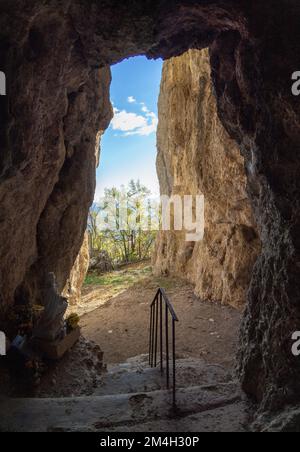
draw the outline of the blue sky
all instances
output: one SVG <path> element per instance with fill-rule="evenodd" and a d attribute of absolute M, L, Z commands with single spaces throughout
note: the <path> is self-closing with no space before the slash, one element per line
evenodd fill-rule
<path fill-rule="evenodd" d="M 127 184 L 130 179 L 138 179 L 151 190 L 154 195 L 159 195 L 159 189 L 155 166 L 156 150 L 157 107 L 163 60 L 150 61 L 143 57 L 136 57 L 124 61 L 112 67 L 111 99 L 114 107 L 115 115 L 109 128 L 105 133 L 102 139 L 100 164 L 97 173 L 97 185 L 95 197 L 96 202 L 103 196 L 104 188 L 119 187 L 123 184 Z"/>

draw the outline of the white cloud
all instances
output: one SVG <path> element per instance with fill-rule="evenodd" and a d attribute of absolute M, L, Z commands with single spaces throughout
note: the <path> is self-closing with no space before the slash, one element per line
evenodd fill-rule
<path fill-rule="evenodd" d="M 139 135 L 140 136 L 148 136 L 152 134 L 152 133 L 156 133 L 157 128 L 158 124 L 158 119 L 156 115 L 151 112 L 146 115 L 147 116 L 146 125 L 143 126 L 137 129 L 126 133 L 127 136 Z"/>
<path fill-rule="evenodd" d="M 142 105 L 142 109 L 141 107 L 142 112 L 147 113 L 149 113 L 149 109 L 146 107 L 148 106 Z"/>
<path fill-rule="evenodd" d="M 128 100 L 129 103 L 136 103 L 136 99 L 132 96 L 129 96 L 127 100 Z"/>
<path fill-rule="evenodd" d="M 149 111 L 149 110 L 143 102 L 142 107 L 142 111 L 144 115 L 128 112 L 125 110 L 120 110 L 114 106 L 114 117 L 111 123 L 111 126 L 114 131 L 122 132 L 123 136 L 132 136 L 136 135 L 141 136 L 148 136 L 156 132 L 158 123 L 158 119 L 155 113 Z"/>
<path fill-rule="evenodd" d="M 121 111 L 117 110 L 111 123 L 113 130 L 117 130 L 123 132 L 128 132 L 145 127 L 147 124 L 147 120 L 144 116 L 138 115 L 134 113 L 130 113 L 124 110 Z"/>

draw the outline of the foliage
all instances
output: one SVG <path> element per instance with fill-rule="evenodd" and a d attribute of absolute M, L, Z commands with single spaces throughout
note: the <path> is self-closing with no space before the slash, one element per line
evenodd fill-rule
<path fill-rule="evenodd" d="M 151 223 L 156 222 L 155 213 L 151 208 L 151 204 L 149 200 L 151 192 L 138 181 L 131 180 L 127 187 L 123 186 L 119 189 L 114 187 L 110 189 L 105 189 L 105 198 L 102 203 L 93 205 L 89 212 L 88 231 L 89 231 L 92 254 L 97 254 L 97 252 L 106 251 L 112 260 L 114 264 L 123 263 L 129 263 L 143 260 L 149 258 L 151 255 L 157 232 L 151 229 Z"/>
<path fill-rule="evenodd" d="M 79 316 L 75 313 L 73 313 L 69 315 L 66 320 L 67 331 L 69 332 L 76 329 L 78 326 L 80 320 Z"/>

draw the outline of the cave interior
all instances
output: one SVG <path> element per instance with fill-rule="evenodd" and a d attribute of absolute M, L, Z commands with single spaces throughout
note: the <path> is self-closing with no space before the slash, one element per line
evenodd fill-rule
<path fill-rule="evenodd" d="M 299 194 L 300 101 L 291 93 L 291 74 L 297 70 L 300 41 L 300 4 L 293 0 L 257 2 L 226 0 L 123 1 L 42 1 L 0 0 L 0 69 L 6 73 L 7 96 L 0 98 L 0 233 L 1 237 L 0 262 L 0 301 L 2 306 L 11 306 L 20 295 L 34 300 L 39 298 L 47 268 L 55 271 L 59 290 L 64 287 L 81 245 L 95 188 L 95 135 L 107 128 L 112 116 L 109 97 L 110 65 L 136 55 L 166 59 L 183 54 L 186 50 L 209 48 L 212 79 L 221 123 L 238 146 L 245 160 L 248 192 L 261 237 L 262 249 L 254 268 L 239 339 L 238 372 L 243 390 L 261 403 L 263 407 L 275 409 L 300 400 L 300 360 L 291 354 L 292 333 L 298 330 L 300 321 Z"/>

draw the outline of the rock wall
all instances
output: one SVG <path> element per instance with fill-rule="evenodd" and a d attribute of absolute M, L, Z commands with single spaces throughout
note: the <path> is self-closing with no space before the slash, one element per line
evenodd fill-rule
<path fill-rule="evenodd" d="M 158 149 L 157 168 L 162 195 L 194 195 L 203 194 L 205 198 L 205 232 L 203 242 L 186 242 L 186 231 L 160 232 L 153 259 L 154 271 L 158 274 L 173 274 L 186 278 L 195 285 L 195 292 L 201 299 L 217 301 L 237 307 L 244 305 L 254 263 L 259 253 L 260 245 L 250 202 L 246 192 L 246 178 L 244 160 L 237 145 L 228 135 L 217 116 L 216 102 L 212 89 L 208 51 L 191 50 L 180 57 L 171 59 L 164 63 L 159 102 L 159 121 L 157 141 Z"/>
<path fill-rule="evenodd" d="M 90 259 L 89 244 L 89 237 L 87 231 L 84 236 L 84 240 L 81 248 L 71 272 L 66 285 L 62 294 L 68 299 L 69 307 L 76 306 L 81 299 L 81 293 L 83 284 L 87 273 L 89 268 Z"/>
<path fill-rule="evenodd" d="M 95 185 L 95 170 L 96 166 L 95 143 L 97 132 L 106 129 L 112 116 L 112 109 L 109 98 L 109 89 L 111 77 L 109 68 L 91 68 L 87 63 L 77 36 L 71 24 L 53 10 L 49 11 L 37 8 L 29 22 L 23 24 L 25 28 L 17 27 L 20 35 L 13 37 L 9 48 L 15 49 L 8 79 L 8 97 L 4 100 L 9 101 L 10 119 L 1 140 L 0 172 L 1 176 L 0 193 L 0 234 L 2 238 L 0 250 L 0 300 L 6 304 L 28 300 L 40 302 L 40 287 L 45 273 L 50 271 L 56 274 L 59 289 L 63 290 L 82 244 L 87 222 L 88 209 L 93 200 Z"/>
<path fill-rule="evenodd" d="M 0 70 L 6 73 L 7 96 L 0 96 L 0 303 L 7 305 L 24 298 L 37 300 L 44 271 L 54 271 L 57 275 L 60 288 L 64 286 L 82 243 L 89 205 L 93 201 L 95 162 L 94 148 L 97 131 L 105 129 L 111 116 L 108 91 L 110 76 L 107 66 L 134 55 L 168 58 L 178 56 L 192 48 L 201 49 L 209 47 L 212 78 L 220 120 L 232 139 L 238 143 L 245 161 L 248 190 L 262 242 L 262 252 L 254 267 L 240 339 L 239 374 L 244 390 L 263 402 L 264 407 L 277 407 L 300 400 L 300 360 L 291 354 L 291 333 L 300 329 L 300 245 L 299 241 L 300 221 L 300 101 L 291 92 L 291 74 L 299 69 L 300 35 L 300 5 L 298 0 L 271 0 L 252 2 L 248 0 L 128 0 L 121 2 L 117 0 L 50 0 L 0 0 Z"/>
<path fill-rule="evenodd" d="M 70 275 L 65 286 L 63 290 L 63 294 L 68 300 L 70 308 L 76 308 L 76 305 L 81 302 L 82 287 L 91 262 L 89 234 L 86 230 L 83 240 L 83 242 L 74 264 L 70 272 Z M 96 136 L 95 145 L 96 168 L 99 166 L 101 149 L 101 140 L 105 130 L 99 130 Z"/>

